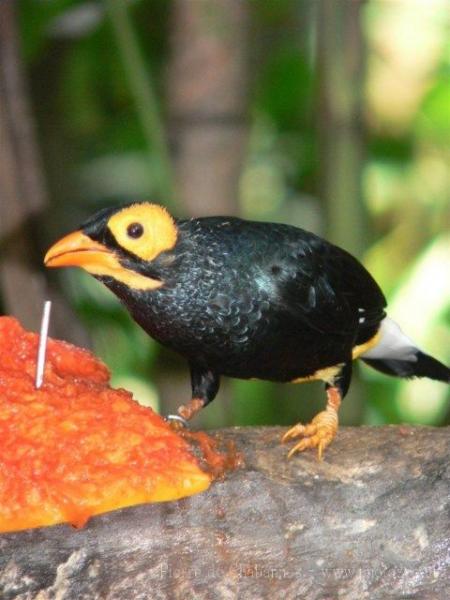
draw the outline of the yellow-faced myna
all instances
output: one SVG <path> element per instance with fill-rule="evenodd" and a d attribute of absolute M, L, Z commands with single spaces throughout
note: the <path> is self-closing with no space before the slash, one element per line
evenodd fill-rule
<path fill-rule="evenodd" d="M 359 357 L 379 371 L 401 377 L 425 377 L 450 383 L 450 369 L 418 348 L 385 313 L 386 301 L 378 285 L 364 267 L 347 252 L 311 233 L 288 225 L 247 221 L 232 217 L 214 217 L 176 220 L 162 207 L 147 202 L 99 211 L 76 231 L 52 246 L 44 259 L 48 267 L 80 266 L 101 281 L 117 295 L 136 321 L 148 334 L 186 358 L 191 370 L 192 400 L 178 410 L 186 421 L 215 398 L 221 375 L 247 379 L 254 378 L 282 382 L 325 381 L 328 400 L 326 410 L 318 414 L 309 425 L 296 425 L 284 436 L 284 440 L 301 437 L 289 454 L 316 446 L 320 456 L 337 432 L 339 406 L 349 387 L 353 360 Z"/>

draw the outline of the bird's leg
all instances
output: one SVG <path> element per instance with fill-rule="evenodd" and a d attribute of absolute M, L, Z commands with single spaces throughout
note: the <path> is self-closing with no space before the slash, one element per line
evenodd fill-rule
<path fill-rule="evenodd" d="M 304 425 L 300 423 L 288 430 L 282 437 L 282 443 L 298 437 L 303 438 L 288 452 L 288 458 L 308 448 L 317 448 L 319 461 L 322 459 L 324 449 L 333 441 L 338 429 L 338 412 L 342 399 L 345 395 L 349 386 L 351 375 L 351 363 L 346 363 L 342 370 L 332 383 L 327 383 L 326 389 L 327 397 L 327 402 L 326 409 L 315 416 L 311 423 Z"/>
<path fill-rule="evenodd" d="M 177 411 L 179 416 L 186 421 L 188 421 L 194 417 L 205 405 L 204 399 L 200 398 L 193 398 L 185 404 L 180 406 Z"/>
<path fill-rule="evenodd" d="M 287 431 L 282 438 L 282 443 L 297 437 L 303 437 L 288 453 L 288 459 L 297 452 L 300 452 L 308 448 L 318 448 L 318 458 L 322 458 L 323 451 L 331 442 L 335 437 L 338 427 L 338 410 L 341 403 L 341 396 L 337 387 L 329 387 L 327 390 L 327 398 L 328 398 L 326 410 L 318 413 L 310 423 L 306 425 L 299 423 Z"/>
<path fill-rule="evenodd" d="M 192 396 L 191 400 L 178 408 L 178 415 L 187 421 L 194 417 L 200 410 L 214 399 L 218 391 L 220 383 L 220 378 L 216 373 L 208 369 L 204 369 L 191 365 L 191 374 Z"/>

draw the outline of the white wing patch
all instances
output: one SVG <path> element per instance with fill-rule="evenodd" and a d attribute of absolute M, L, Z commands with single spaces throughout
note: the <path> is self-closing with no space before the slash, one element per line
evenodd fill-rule
<path fill-rule="evenodd" d="M 404 334 L 398 324 L 387 316 L 382 321 L 380 328 L 380 340 L 376 345 L 361 355 L 362 358 L 375 359 L 390 359 L 408 361 L 413 362 L 417 361 L 417 355 L 418 349 L 414 342 L 409 337 Z"/>

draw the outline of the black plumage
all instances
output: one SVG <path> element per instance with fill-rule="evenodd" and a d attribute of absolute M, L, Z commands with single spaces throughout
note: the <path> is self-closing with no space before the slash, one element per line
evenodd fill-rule
<path fill-rule="evenodd" d="M 151 336 L 185 356 L 189 361 L 230 376 L 246 378 L 255 377 L 277 381 L 289 381 L 350 359 L 353 346 L 371 339 L 384 316 L 385 299 L 380 289 L 368 272 L 351 255 L 308 232 L 286 225 L 248 222 L 240 219 L 216 217 L 178 221 L 179 240 L 175 248 L 161 254 L 149 265 L 141 264 L 137 258 L 124 253 L 120 261 L 124 267 L 164 282 L 163 286 L 151 292 L 131 289 L 110 277 L 99 277 L 123 302 L 136 320 Z M 83 229 L 92 239 L 114 246 L 107 231 L 96 235 L 91 224 Z M 369 315 L 363 324 L 358 323 L 360 307 Z"/>
<path fill-rule="evenodd" d="M 385 318 L 386 301 L 379 287 L 367 270 L 347 252 L 311 233 L 289 225 L 253 222 L 231 217 L 212 217 L 175 221 L 161 208 L 161 225 L 165 232 L 152 260 L 143 260 L 148 245 L 131 239 L 141 232 L 136 224 L 148 229 L 145 205 L 139 204 L 100 212 L 81 227 L 81 235 L 113 254 L 118 269 L 102 273 L 100 268 L 93 274 L 115 293 L 130 312 L 134 319 L 149 335 L 186 358 L 191 368 L 193 397 L 205 405 L 215 397 L 221 375 L 286 382 L 297 380 L 322 379 L 343 398 L 350 382 L 352 359 L 368 350 L 367 362 L 382 371 L 402 376 L 428 376 L 449 379 L 450 370 L 422 352 L 431 362 L 414 360 L 414 352 L 408 354 L 407 368 L 395 368 L 393 362 L 405 363 L 406 342 L 399 336 L 393 336 L 401 349 L 399 355 L 371 356 L 369 349 L 380 341 L 380 326 Z M 151 290 L 142 285 L 133 288 L 127 278 L 115 277 L 121 269 L 153 282 Z M 58 252 L 50 251 L 46 258 L 49 266 L 79 264 L 74 260 L 52 264 L 52 255 L 64 256 L 60 247 Z M 423 367 L 421 372 L 414 372 L 414 363 Z M 431 363 L 440 365 L 440 372 L 430 367 Z M 158 227 L 154 225 L 153 237 L 158 238 Z"/>

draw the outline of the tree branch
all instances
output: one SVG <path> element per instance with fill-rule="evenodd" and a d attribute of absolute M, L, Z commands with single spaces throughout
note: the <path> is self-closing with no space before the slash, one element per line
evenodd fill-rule
<path fill-rule="evenodd" d="M 447 598 L 450 587 L 450 472 L 447 459 L 450 453 L 450 430 L 419 427 L 342 428 L 322 463 L 310 452 L 286 461 L 287 446 L 279 446 L 280 428 L 237 429 L 222 431 L 222 437 L 233 440 L 245 456 L 246 468 L 229 474 L 223 482 L 215 482 L 207 492 L 182 501 L 133 507 L 94 518 L 78 532 L 65 525 L 10 534 L 0 535 L 0 597 L 4 600 L 16 598 L 128 598 L 205 598 L 389 598 L 410 597 L 435 600 Z"/>

